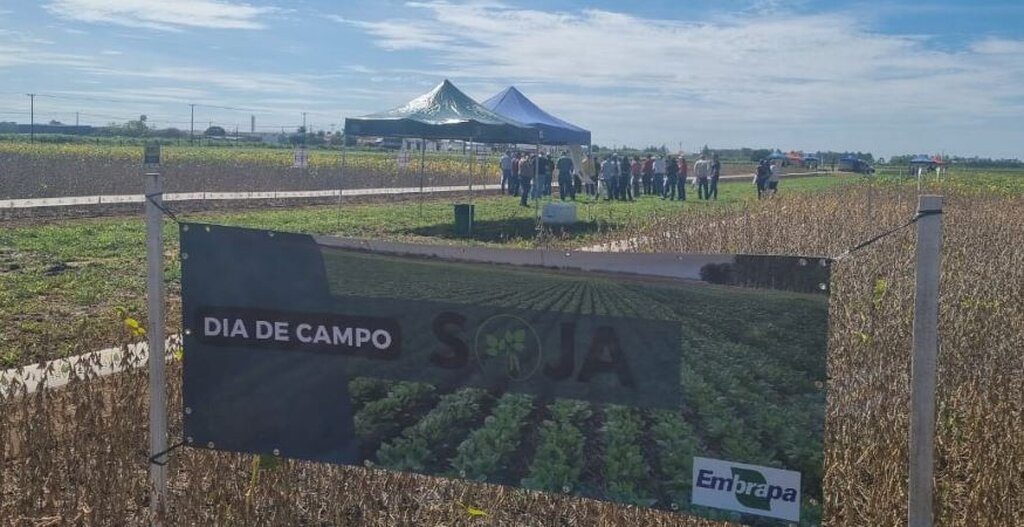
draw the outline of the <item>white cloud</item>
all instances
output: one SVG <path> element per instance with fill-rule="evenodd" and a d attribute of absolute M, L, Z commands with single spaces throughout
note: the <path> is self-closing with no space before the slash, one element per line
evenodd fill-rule
<path fill-rule="evenodd" d="M 177 31 L 187 27 L 233 29 L 261 29 L 265 27 L 260 19 L 279 10 L 271 7 L 260 7 L 228 0 L 55 0 L 45 6 L 47 10 L 63 18 L 90 23 L 97 23 L 146 28 L 169 31 Z"/>
<path fill-rule="evenodd" d="M 21 46 L 16 44 L 6 44 L 0 41 L 0 68 L 31 65 L 44 65 L 74 67 L 84 66 L 92 63 L 91 57 L 81 55 L 48 51 L 37 48 Z"/>
<path fill-rule="evenodd" d="M 930 46 L 926 37 L 875 33 L 852 13 L 801 14 L 790 11 L 767 17 L 742 14 L 694 21 L 656 20 L 623 13 L 592 9 L 563 12 L 508 8 L 498 4 L 434 2 L 407 3 L 414 11 L 409 17 L 377 21 L 341 20 L 370 34 L 377 46 L 387 50 L 420 50 L 428 52 L 420 73 L 430 76 L 450 75 L 457 83 L 526 84 L 530 95 L 567 118 L 592 126 L 597 135 L 640 144 L 671 142 L 672 137 L 701 135 L 730 145 L 742 142 L 729 138 L 763 136 L 760 144 L 791 136 L 810 146 L 816 138 L 813 130 L 829 131 L 837 122 L 866 143 L 889 135 L 908 143 L 921 127 L 949 127 L 1020 112 L 1024 93 L 1024 40 L 985 40 L 963 51 L 942 51 Z M 759 4 L 760 11 L 781 9 L 776 1 Z M 917 137 L 937 137 L 935 130 L 928 130 Z"/>

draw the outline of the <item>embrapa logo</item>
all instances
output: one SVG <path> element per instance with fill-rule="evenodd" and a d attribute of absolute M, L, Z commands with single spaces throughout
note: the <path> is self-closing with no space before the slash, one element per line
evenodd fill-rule
<path fill-rule="evenodd" d="M 713 507 L 750 514 L 759 515 L 792 521 L 799 521 L 800 511 L 800 473 L 797 472 L 707 458 L 695 457 L 693 465 L 693 492 L 691 500 L 693 504 Z"/>

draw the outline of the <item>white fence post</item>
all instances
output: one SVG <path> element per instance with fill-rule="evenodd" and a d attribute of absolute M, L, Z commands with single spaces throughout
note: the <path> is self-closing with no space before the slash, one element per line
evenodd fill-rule
<path fill-rule="evenodd" d="M 162 191 L 159 171 L 145 173 L 145 194 L 149 197 L 145 202 L 147 241 L 147 271 L 149 398 L 149 451 L 151 460 L 149 465 L 151 525 L 158 526 L 163 525 L 163 519 L 166 508 L 166 468 L 162 463 L 166 462 L 167 438 L 167 402 L 165 376 L 165 359 L 164 340 L 165 336 L 163 267 L 163 242 Z"/>
<path fill-rule="evenodd" d="M 934 439 L 935 433 L 938 342 L 939 290 L 942 244 L 942 196 L 919 196 L 917 231 L 915 307 L 913 326 L 913 350 L 911 378 L 911 429 L 910 434 L 909 527 L 932 527 L 934 519 L 934 476 Z"/>

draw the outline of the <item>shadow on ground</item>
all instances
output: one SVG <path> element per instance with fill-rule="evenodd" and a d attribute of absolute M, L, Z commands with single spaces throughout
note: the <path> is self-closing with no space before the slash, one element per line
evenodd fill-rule
<path fill-rule="evenodd" d="M 456 232 L 454 222 L 419 227 L 402 231 L 405 234 L 450 239 L 460 239 L 491 243 L 504 243 L 520 240 L 529 240 L 557 238 L 570 238 L 608 230 L 615 227 L 604 222 L 590 221 L 582 221 L 572 225 L 553 225 L 543 226 L 533 217 L 519 217 L 496 220 L 474 221 L 471 236 L 462 236 Z"/>

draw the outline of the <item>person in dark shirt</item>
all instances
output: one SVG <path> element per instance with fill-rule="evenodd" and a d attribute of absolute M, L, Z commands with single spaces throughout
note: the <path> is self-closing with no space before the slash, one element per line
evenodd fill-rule
<path fill-rule="evenodd" d="M 653 187 L 654 169 L 654 160 L 652 155 L 648 154 L 643 163 L 641 171 L 641 176 L 644 195 L 652 195 L 654 191 Z"/>
<path fill-rule="evenodd" d="M 620 159 L 620 171 L 619 184 L 618 199 L 622 201 L 633 200 L 630 181 L 631 177 L 631 163 L 628 155 L 623 155 Z"/>
<path fill-rule="evenodd" d="M 721 165 L 719 155 L 715 153 L 712 160 L 711 169 L 710 184 L 708 192 L 710 200 L 711 199 L 717 200 L 718 194 L 718 186 L 721 170 Z"/>
<path fill-rule="evenodd" d="M 565 201 L 568 196 L 572 201 L 576 199 L 575 187 L 573 179 L 574 167 L 573 160 L 569 157 L 567 152 L 563 152 L 556 164 L 558 172 L 559 196 L 561 201 Z"/>
<path fill-rule="evenodd" d="M 680 199 L 684 201 L 686 200 L 686 188 L 688 176 L 688 165 L 684 155 L 681 154 L 678 159 L 679 173 L 678 187 Z"/>
<path fill-rule="evenodd" d="M 519 179 L 520 183 L 521 199 L 520 204 L 524 207 L 528 207 L 528 199 L 531 197 L 532 183 L 535 176 L 536 164 L 536 156 L 529 156 L 523 158 L 520 164 L 520 175 Z M 536 195 L 533 195 L 534 199 L 536 199 Z"/>
<path fill-rule="evenodd" d="M 757 191 L 757 195 L 759 199 L 765 197 L 767 190 L 767 183 L 770 176 L 770 168 L 768 159 L 762 159 L 757 168 L 755 178 L 755 183 Z"/>
<path fill-rule="evenodd" d="M 665 192 L 662 199 L 670 198 L 674 202 L 677 198 L 679 183 L 679 167 L 676 158 L 673 156 L 669 156 L 666 163 L 666 177 Z"/>

